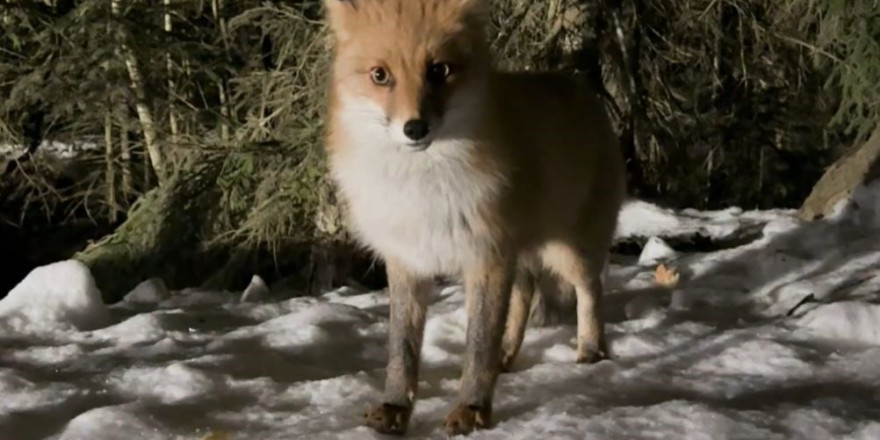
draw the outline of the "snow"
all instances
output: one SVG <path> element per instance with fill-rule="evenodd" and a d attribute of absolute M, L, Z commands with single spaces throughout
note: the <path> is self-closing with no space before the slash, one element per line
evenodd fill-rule
<path fill-rule="evenodd" d="M 880 439 L 880 252 L 877 187 L 866 187 L 853 194 L 859 206 L 842 206 L 836 215 L 814 224 L 802 224 L 787 210 L 751 212 L 734 209 L 711 212 L 675 211 L 640 202 L 629 202 L 621 220 L 620 237 L 643 237 L 648 244 L 639 257 L 615 257 L 608 273 L 609 292 L 604 302 L 612 360 L 588 366 L 575 364 L 573 319 L 549 327 L 531 327 L 511 373 L 500 376 L 495 399 L 495 426 L 470 437 L 478 439 Z M 77 262 L 62 262 L 34 270 L 0 305 L 0 440 L 219 439 L 385 439 L 360 425 L 361 413 L 380 398 L 385 371 L 388 303 L 386 292 L 364 292 L 345 287 L 316 298 L 280 298 L 255 276 L 247 294 L 190 289 L 169 292 L 159 280 L 148 280 L 117 305 L 104 306 L 88 270 Z M 465 295 L 458 284 L 437 287 L 425 331 L 419 398 L 407 438 L 445 439 L 441 424 L 457 393 L 466 330 Z M 739 246 L 700 254 L 674 249 L 674 239 L 699 233 L 722 241 L 748 228 L 763 232 L 760 238 Z M 680 275 L 678 284 L 658 285 L 654 270 L 660 261 Z"/>
<path fill-rule="evenodd" d="M 263 279 L 258 275 L 254 275 L 250 283 L 244 291 L 241 297 L 241 302 L 247 302 L 266 301 L 271 299 L 271 291 Z"/>
<path fill-rule="evenodd" d="M 140 283 L 122 299 L 125 301 L 134 304 L 155 304 L 169 297 L 170 294 L 163 280 L 156 278 L 151 278 Z"/>
<path fill-rule="evenodd" d="M 164 440 L 170 438 L 162 432 L 162 428 L 150 417 L 145 417 L 141 408 L 135 404 L 108 407 L 103 407 L 92 409 L 81 414 L 71 421 L 64 433 L 60 436 L 60 440 L 81 440 L 102 438 L 113 439 L 121 439 L 134 438 L 146 440 Z"/>
<path fill-rule="evenodd" d="M 118 394 L 127 398 L 150 402 L 156 402 L 166 405 L 182 403 L 207 395 L 214 391 L 215 385 L 211 377 L 200 370 L 192 368 L 180 363 L 175 363 L 165 367 L 134 367 L 109 377 L 105 382 Z"/>
<path fill-rule="evenodd" d="M 0 302 L 0 329 L 8 327 L 12 330 L 57 328 L 61 329 L 70 327 L 81 330 L 88 330 L 106 325 L 110 319 L 108 311 L 102 301 L 101 294 L 89 270 L 84 264 L 72 260 L 55 263 L 35 269 Z"/>
<path fill-rule="evenodd" d="M 629 200 L 623 206 L 617 233 L 618 238 L 633 237 L 647 237 L 661 236 L 669 238 L 700 235 L 718 240 L 730 238 L 747 228 L 784 216 L 794 215 L 791 210 L 747 211 L 735 207 L 716 211 L 699 211 L 688 209 L 680 211 L 661 207 L 641 200 Z"/>
<path fill-rule="evenodd" d="M 646 243 L 639 257 L 638 264 L 643 265 L 652 265 L 667 260 L 674 259 L 677 255 L 675 251 L 665 242 L 660 237 L 652 236 Z"/>
<path fill-rule="evenodd" d="M 818 306 L 798 321 L 799 325 L 816 333 L 816 337 L 861 342 L 867 344 L 880 345 L 880 305 L 874 304 L 868 304 L 858 301 L 845 301 Z"/>
<path fill-rule="evenodd" d="M 57 159 L 72 159 L 76 157 L 84 151 L 93 151 L 101 148 L 98 141 L 91 139 L 82 139 L 71 143 L 52 140 L 42 140 L 36 151 L 40 154 Z M 6 144 L 0 144 L 0 160 L 7 159 L 13 159 L 24 153 L 26 149 L 24 145 Z"/>

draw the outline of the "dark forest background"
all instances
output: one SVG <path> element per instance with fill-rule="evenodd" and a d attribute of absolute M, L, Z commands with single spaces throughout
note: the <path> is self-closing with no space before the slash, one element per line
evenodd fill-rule
<path fill-rule="evenodd" d="M 74 256 L 90 266 L 108 300 L 113 300 L 147 277 L 161 277 L 173 288 L 196 286 L 239 289 L 257 272 L 274 285 L 305 292 L 352 280 L 370 286 L 382 285 L 382 275 L 371 259 L 354 251 L 341 228 L 338 208 L 325 178 L 321 140 L 329 49 L 321 0 L 0 0 L 0 290 L 3 294 L 36 265 Z M 631 194 L 669 206 L 708 209 L 735 206 L 746 208 L 801 207 L 828 166 L 876 144 L 867 141 L 876 126 L 880 97 L 880 11 L 875 0 L 494 0 L 491 36 L 500 67 L 516 69 L 557 69 L 585 75 L 603 92 L 626 151 Z"/>

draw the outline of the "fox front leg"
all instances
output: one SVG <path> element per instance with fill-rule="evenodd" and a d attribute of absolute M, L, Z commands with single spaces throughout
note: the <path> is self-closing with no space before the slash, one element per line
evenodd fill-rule
<path fill-rule="evenodd" d="M 460 386 L 460 394 L 458 404 L 447 417 L 445 423 L 445 429 L 448 435 L 466 434 L 491 425 L 493 393 L 501 365 L 501 343 L 507 321 L 513 274 L 512 265 L 501 257 L 465 274 L 468 322 L 466 340 L 466 358 Z"/>
<path fill-rule="evenodd" d="M 416 399 L 421 350 L 427 306 L 432 286 L 430 281 L 417 276 L 404 266 L 395 261 L 388 261 L 386 265 L 388 274 L 390 303 L 389 354 L 383 402 L 369 409 L 364 416 L 366 425 L 380 433 L 402 435 L 406 432 Z"/>

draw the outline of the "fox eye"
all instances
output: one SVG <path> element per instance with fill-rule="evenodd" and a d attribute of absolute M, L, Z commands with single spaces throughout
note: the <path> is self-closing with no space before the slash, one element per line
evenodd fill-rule
<path fill-rule="evenodd" d="M 390 80 L 390 76 L 388 72 L 385 68 L 381 67 L 373 67 L 370 73 L 371 79 L 374 84 L 378 85 L 383 86 L 388 84 Z"/>
<path fill-rule="evenodd" d="M 447 79 L 452 72 L 450 65 L 446 63 L 434 63 L 429 66 L 427 72 L 427 80 L 432 84 L 439 85 L 445 83 Z"/>

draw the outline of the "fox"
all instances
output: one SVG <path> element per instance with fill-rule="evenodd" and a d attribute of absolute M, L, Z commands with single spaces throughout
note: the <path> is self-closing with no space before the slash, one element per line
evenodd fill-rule
<path fill-rule="evenodd" d="M 437 277 L 457 277 L 463 281 L 467 319 L 464 359 L 457 397 L 442 426 L 448 435 L 464 435 L 493 426 L 493 402 L 498 376 L 510 369 L 523 341 L 538 274 L 547 270 L 575 289 L 577 322 L 576 363 L 595 363 L 608 357 L 601 307 L 603 291 L 602 277 L 626 189 L 623 153 L 601 98 L 586 82 L 561 72 L 506 71 L 495 67 L 488 35 L 490 0 L 324 0 L 331 50 L 324 143 L 329 173 L 345 215 L 345 224 L 355 241 L 384 262 L 388 282 L 389 308 L 388 355 L 382 399 L 367 409 L 363 424 L 383 434 L 406 435 L 417 397 L 422 344 L 428 306 Z"/>

